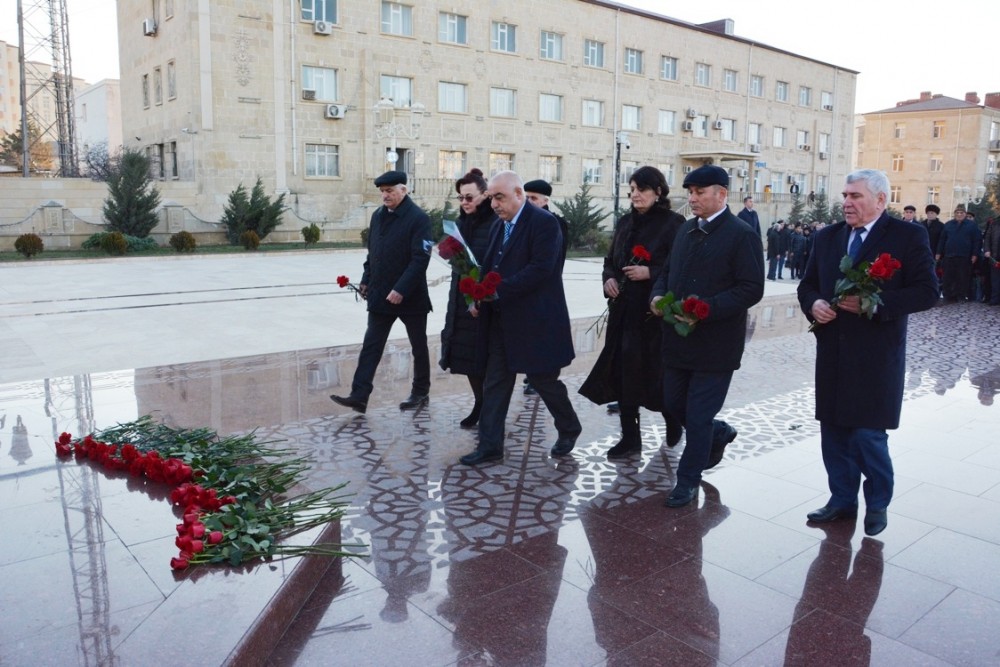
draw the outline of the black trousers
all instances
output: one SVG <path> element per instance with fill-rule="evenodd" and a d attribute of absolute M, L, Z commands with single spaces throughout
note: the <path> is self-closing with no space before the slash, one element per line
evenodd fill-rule
<path fill-rule="evenodd" d="M 972 272 L 971 256 L 949 256 L 944 258 L 943 265 L 944 276 L 942 282 L 942 291 L 945 298 L 952 300 L 965 300 L 968 295 Z"/>
<path fill-rule="evenodd" d="M 373 389 L 373 380 L 392 327 L 398 317 L 406 327 L 414 362 L 412 393 L 418 395 L 425 395 L 429 393 L 430 385 L 430 365 L 426 331 L 427 321 L 427 313 L 398 315 L 368 312 L 368 324 L 352 385 L 351 396 L 367 400 Z"/>

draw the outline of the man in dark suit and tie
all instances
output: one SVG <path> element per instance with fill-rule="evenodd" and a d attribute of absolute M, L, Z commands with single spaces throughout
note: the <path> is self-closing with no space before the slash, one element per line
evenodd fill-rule
<path fill-rule="evenodd" d="M 809 522 L 822 523 L 857 517 L 859 491 L 862 487 L 866 505 L 865 533 L 873 537 L 887 526 L 887 508 L 893 493 L 893 472 L 886 430 L 898 428 L 902 404 L 908 314 L 932 308 L 937 298 L 937 283 L 926 228 L 890 217 L 885 211 L 891 187 L 885 173 L 875 170 L 858 170 L 848 175 L 843 194 L 845 220 L 817 232 L 804 276 L 798 287 L 799 304 L 809 320 L 819 324 L 814 330 L 817 342 L 815 387 L 816 415 L 821 427 L 821 449 L 831 495 L 825 506 L 808 514 Z M 860 296 L 845 296 L 834 302 L 836 281 L 843 277 L 839 267 L 845 255 L 851 255 L 855 265 L 874 260 L 885 252 L 902 264 L 890 279 L 879 283 L 882 301 L 870 319 L 861 312 Z"/>
<path fill-rule="evenodd" d="M 736 215 L 742 220 L 748 224 L 760 237 L 761 234 L 761 228 L 758 214 L 754 209 L 753 197 L 748 196 L 743 199 L 744 208 Z"/>
<path fill-rule="evenodd" d="M 680 335 L 673 326 L 664 325 L 662 338 L 664 407 L 686 430 L 686 444 L 677 469 L 677 483 L 664 504 L 675 508 L 687 505 L 694 499 L 703 471 L 719 463 L 723 457 L 725 447 L 737 437 L 737 431 L 726 422 L 715 418 L 725 401 L 734 371 L 740 367 L 746 337 L 748 309 L 763 298 L 765 277 L 761 236 L 730 212 L 727 205 L 729 178 L 726 170 L 714 165 L 705 165 L 690 172 L 683 181 L 694 217 L 686 221 L 678 231 L 668 260 L 651 291 L 651 312 L 662 315 L 655 303 L 670 290 L 678 301 L 695 296 L 709 305 L 710 311 L 687 336 Z"/>
<path fill-rule="evenodd" d="M 574 447 L 582 427 L 569 399 L 566 387 L 559 379 L 560 369 L 568 365 L 575 355 L 561 273 L 562 233 L 555 216 L 527 201 L 521 180 L 514 172 L 504 171 L 490 179 L 486 194 L 491 198 L 493 210 L 504 224 L 496 226 L 483 262 L 484 270 L 497 272 L 502 276 L 494 299 L 474 306 L 474 313 L 483 318 L 481 329 L 486 357 L 483 405 L 479 423 L 479 442 L 476 450 L 462 457 L 459 462 L 470 465 L 503 459 L 506 417 L 517 373 L 524 373 L 553 416 L 558 437 L 550 452 L 553 457 L 567 456 Z"/>

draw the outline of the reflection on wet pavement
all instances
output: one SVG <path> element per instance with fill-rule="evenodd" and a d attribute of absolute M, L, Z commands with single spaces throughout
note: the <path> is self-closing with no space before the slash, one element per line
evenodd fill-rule
<path fill-rule="evenodd" d="M 743 367 L 735 376 L 723 417 L 740 430 L 722 465 L 707 474 L 696 505 L 673 511 L 661 506 L 680 452 L 666 449 L 661 418 L 643 413 L 643 457 L 621 463 L 609 463 L 603 454 L 618 438 L 618 419 L 575 395 L 585 430 L 572 457 L 557 462 L 546 454 L 556 435 L 540 400 L 516 394 L 511 406 L 505 461 L 471 469 L 455 462 L 475 445 L 475 433 L 457 427 L 473 402 L 464 378 L 437 374 L 429 407 L 402 414 L 395 405 L 410 387 L 407 345 L 389 345 L 366 416 L 335 407 L 327 397 L 350 383 L 358 345 L 0 385 L 0 510 L 7 539 L 0 543 L 0 604 L 11 613 L 0 627 L 0 655 L 12 664 L 140 664 L 177 662 L 161 636 L 198 636 L 211 618 L 206 665 L 252 655 L 273 665 L 543 665 L 804 665 L 993 664 L 1000 651 L 1000 407 L 992 405 L 1000 386 L 1000 311 L 975 304 L 941 306 L 911 318 L 903 426 L 889 437 L 898 477 L 888 530 L 873 541 L 848 522 L 821 529 L 805 525 L 805 513 L 827 500 L 813 409 L 813 344 L 793 297 L 772 297 L 755 309 Z M 344 541 L 370 544 L 368 556 L 327 569 L 288 560 L 235 573 L 219 569 L 181 578 L 169 572 L 175 514 L 162 498 L 82 465 L 56 463 L 51 442 L 63 430 L 78 434 L 150 413 L 173 426 L 204 426 L 226 433 L 256 430 L 263 439 L 281 440 L 315 459 L 309 481 L 319 487 L 349 481 L 353 504 L 341 528 Z M 564 374 L 568 387 L 578 387 L 600 347 L 586 320 L 574 323 L 578 358 Z"/>

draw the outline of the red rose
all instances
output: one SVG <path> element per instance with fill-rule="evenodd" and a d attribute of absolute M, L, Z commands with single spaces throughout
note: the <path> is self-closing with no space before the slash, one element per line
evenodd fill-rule
<path fill-rule="evenodd" d="M 708 317 L 710 313 L 710 305 L 703 301 L 698 300 L 694 307 L 694 314 L 700 321 Z"/>
<path fill-rule="evenodd" d="M 682 303 L 682 310 L 686 313 L 690 314 L 695 312 L 695 307 L 698 302 L 697 298 L 692 296 L 685 299 Z"/>
<path fill-rule="evenodd" d="M 462 244 L 452 237 L 447 237 L 438 244 L 438 251 L 442 259 L 449 260 L 457 254 L 462 251 Z"/>
<path fill-rule="evenodd" d="M 350 279 L 346 275 L 342 275 L 337 277 L 337 283 L 340 288 L 344 288 L 348 286 Z"/>
<path fill-rule="evenodd" d="M 635 245 L 632 250 L 632 254 L 635 259 L 645 261 L 651 261 L 651 255 L 647 249 L 642 245 Z"/>
<path fill-rule="evenodd" d="M 223 539 L 223 533 L 217 530 L 211 532 L 208 537 L 208 541 L 210 545 L 219 544 Z"/>
<path fill-rule="evenodd" d="M 501 276 L 498 272 L 494 271 L 489 271 L 483 279 L 483 283 L 489 286 L 494 288 L 498 286 L 501 282 Z"/>
<path fill-rule="evenodd" d="M 70 445 L 72 438 L 71 434 L 67 432 L 62 432 L 58 439 L 58 443 L 64 445 Z"/>
<path fill-rule="evenodd" d="M 459 285 L 459 289 L 460 293 L 464 294 L 471 295 L 476 284 L 475 279 L 470 276 L 466 276 L 460 280 Z"/>
<path fill-rule="evenodd" d="M 186 569 L 189 565 L 189 561 L 187 558 L 179 557 L 175 557 L 170 560 L 170 565 L 172 569 L 179 570 Z"/>
<path fill-rule="evenodd" d="M 175 540 L 175 546 L 182 551 L 192 551 L 191 547 L 193 542 L 191 535 L 180 535 Z"/>
<path fill-rule="evenodd" d="M 190 551 L 193 553 L 199 553 L 204 551 L 204 542 L 201 540 L 191 540 L 191 547 Z"/>
<path fill-rule="evenodd" d="M 487 288 L 481 283 L 476 283 L 473 287 L 471 296 L 477 301 L 484 299 L 488 295 Z"/>
<path fill-rule="evenodd" d="M 206 531 L 205 525 L 201 522 L 197 522 L 192 524 L 190 532 L 193 538 L 201 539 L 204 535 Z"/>

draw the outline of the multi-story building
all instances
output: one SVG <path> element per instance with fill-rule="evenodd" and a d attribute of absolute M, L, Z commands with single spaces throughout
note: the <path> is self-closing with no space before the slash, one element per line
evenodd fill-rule
<path fill-rule="evenodd" d="M 19 48 L 0 40 L 0 136 L 14 133 L 20 128 L 21 122 L 19 55 Z"/>
<path fill-rule="evenodd" d="M 528 177 L 553 181 L 556 198 L 571 196 L 587 180 L 598 197 L 610 198 L 619 144 L 621 180 L 642 164 L 658 165 L 677 189 L 686 171 L 710 161 L 731 169 L 734 193 L 768 191 L 776 201 L 791 190 L 821 192 L 838 187 L 850 165 L 856 72 L 735 36 L 729 19 L 701 26 L 600 0 L 489 3 L 461 1 L 305 0 L 262 2 L 118 2 L 124 136 L 156 159 L 158 176 L 198 182 L 205 208 L 217 212 L 238 182 L 252 183 L 259 175 L 303 217 L 347 222 L 367 219 L 363 206 L 376 200 L 371 178 L 394 165 L 409 172 L 417 195 L 439 206 L 457 176 L 475 165 L 488 174 L 509 167 Z"/>
<path fill-rule="evenodd" d="M 861 167 L 881 169 L 889 175 L 891 187 L 890 206 L 899 210 L 911 203 L 921 212 L 926 204 L 938 204 L 946 215 L 958 204 L 967 202 L 987 180 L 997 174 L 997 162 L 1000 157 L 1000 93 L 987 93 L 983 105 L 975 92 L 967 93 L 963 100 L 923 91 L 918 99 L 899 102 L 895 107 L 863 114 L 863 122 L 857 127 L 856 164 Z"/>
<path fill-rule="evenodd" d="M 74 102 L 76 122 L 76 137 L 80 159 L 84 159 L 90 149 L 102 143 L 106 144 L 108 151 L 114 154 L 123 144 L 121 115 L 120 82 L 116 79 L 104 79 L 82 89 L 76 89 Z"/>

